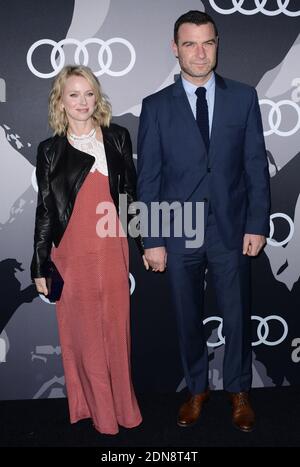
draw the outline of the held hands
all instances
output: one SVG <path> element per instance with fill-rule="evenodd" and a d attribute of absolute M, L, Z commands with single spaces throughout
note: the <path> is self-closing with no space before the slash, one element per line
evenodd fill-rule
<path fill-rule="evenodd" d="M 34 279 L 35 283 L 38 293 L 41 293 L 45 295 L 46 297 L 48 294 L 48 290 L 46 284 L 46 278 L 36 278 Z"/>
<path fill-rule="evenodd" d="M 145 249 L 145 255 L 143 256 L 144 264 L 147 270 L 151 268 L 153 272 L 162 272 L 165 270 L 167 261 L 167 255 L 165 247 L 154 247 L 156 248 L 151 248 Z M 147 265 L 145 263 L 146 261 Z"/>
<path fill-rule="evenodd" d="M 142 257 L 145 269 L 148 270 L 149 270 L 149 264 L 145 257 L 145 255 L 142 256 Z"/>
<path fill-rule="evenodd" d="M 48 294 L 48 289 L 46 283 L 46 278 L 35 278 L 34 280 L 36 287 L 38 293 L 43 293 L 46 297 Z M 163 262 L 164 266 L 163 268 L 160 267 L 154 268 L 147 259 L 147 253 L 145 253 L 151 250 L 158 250 L 162 249 L 165 250 L 165 248 L 163 247 L 161 248 L 155 248 L 146 250 L 144 255 L 142 257 L 144 265 L 147 271 L 148 269 L 149 271 L 149 267 L 152 267 L 152 270 L 156 272 L 157 271 L 163 271 L 165 268 L 165 262 Z M 166 254 L 164 250 L 164 256 L 165 258 Z M 151 257 L 152 259 L 152 254 Z"/>
<path fill-rule="evenodd" d="M 257 256 L 266 243 L 266 239 L 265 236 L 261 235 L 250 234 L 246 234 L 244 235 L 243 244 L 243 253 L 244 255 L 253 256 Z"/>

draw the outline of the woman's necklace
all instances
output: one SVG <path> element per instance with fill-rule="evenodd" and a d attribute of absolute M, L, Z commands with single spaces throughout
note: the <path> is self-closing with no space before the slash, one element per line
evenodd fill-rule
<path fill-rule="evenodd" d="M 74 141 L 81 140 L 79 141 L 88 140 L 94 137 L 96 132 L 96 128 L 94 128 L 87 134 L 85 134 L 78 136 L 72 133 L 68 132 L 68 136 Z"/>

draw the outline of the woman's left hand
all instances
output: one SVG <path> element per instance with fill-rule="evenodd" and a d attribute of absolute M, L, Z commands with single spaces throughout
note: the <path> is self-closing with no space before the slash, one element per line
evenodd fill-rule
<path fill-rule="evenodd" d="M 149 271 L 149 264 L 146 259 L 144 254 L 142 257 L 144 265 L 147 271 L 148 269 Z"/>

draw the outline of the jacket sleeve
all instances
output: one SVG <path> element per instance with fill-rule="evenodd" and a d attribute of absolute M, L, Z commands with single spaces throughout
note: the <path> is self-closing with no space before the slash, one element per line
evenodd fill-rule
<path fill-rule="evenodd" d="M 162 154 L 159 130 L 157 120 L 155 113 L 147 101 L 144 100 L 140 117 L 138 137 L 138 181 L 137 188 L 138 200 L 144 203 L 147 208 L 147 213 L 142 219 L 142 224 L 141 229 L 145 248 L 150 248 L 164 246 L 165 241 L 161 233 L 161 220 L 160 218 L 158 228 L 159 232 L 158 236 L 151 237 L 152 228 L 151 221 L 151 210 L 152 202 L 160 203 L 160 196 L 162 169 Z"/>
<path fill-rule="evenodd" d="M 130 209 L 130 204 L 136 202 L 137 198 L 136 193 L 137 179 L 135 166 L 133 160 L 132 142 L 129 133 L 127 129 L 124 129 L 124 134 L 122 144 L 122 151 L 124 163 L 125 170 L 124 175 L 124 190 L 127 196 L 127 206 L 129 206 L 128 217 L 129 220 L 133 219 L 136 213 L 135 210 Z M 135 234 L 134 238 L 136 242 L 139 251 L 142 256 L 144 253 L 144 249 L 142 239 L 140 235 L 136 236 Z M 130 228 L 128 232 L 130 236 Z"/>
<path fill-rule="evenodd" d="M 46 273 L 46 269 L 49 264 L 53 235 L 52 235 L 54 224 L 54 205 L 50 187 L 49 177 L 51 161 L 50 157 L 42 144 L 40 144 L 38 148 L 37 158 L 36 173 L 38 188 L 38 195 L 35 222 L 34 243 L 34 251 L 31 266 L 31 275 L 32 279 L 36 278 L 45 277 Z"/>
<path fill-rule="evenodd" d="M 247 215 L 245 233 L 254 234 L 258 234 L 268 236 L 269 232 L 270 196 L 270 181 L 267 157 L 263 133 L 262 121 L 257 94 L 253 87 L 253 92 L 251 104 L 249 110 L 245 136 L 244 153 L 244 161 L 245 173 L 248 201 Z"/>

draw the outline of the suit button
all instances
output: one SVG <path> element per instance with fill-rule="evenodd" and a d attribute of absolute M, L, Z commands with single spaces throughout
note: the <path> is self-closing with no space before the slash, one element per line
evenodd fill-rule
<path fill-rule="evenodd" d="M 211 168 L 207 168 L 207 173 L 210 173 L 211 172 Z"/>
<path fill-rule="evenodd" d="M 205 202 L 208 202 L 208 198 L 204 197 L 206 198 L 203 198 L 204 203 Z"/>

